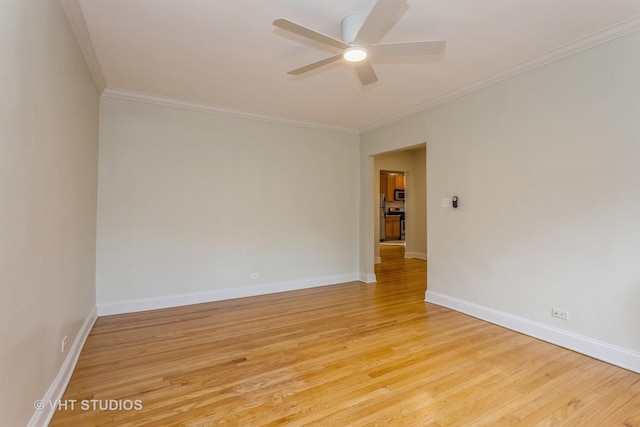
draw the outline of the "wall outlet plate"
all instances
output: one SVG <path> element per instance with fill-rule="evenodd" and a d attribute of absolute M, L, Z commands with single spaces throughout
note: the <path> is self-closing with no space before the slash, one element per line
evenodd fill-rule
<path fill-rule="evenodd" d="M 555 308 L 552 308 L 552 316 L 560 319 L 567 320 L 568 320 L 568 312 L 566 311 Z"/>

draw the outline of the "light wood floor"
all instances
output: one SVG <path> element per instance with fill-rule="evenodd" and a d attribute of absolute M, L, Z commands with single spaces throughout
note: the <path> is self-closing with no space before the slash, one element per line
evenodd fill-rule
<path fill-rule="evenodd" d="M 426 262 L 403 259 L 403 246 L 383 246 L 382 263 L 377 269 L 378 285 L 354 283 L 149 312 L 98 318 L 89 337 L 63 400 L 141 400 L 143 407 L 140 411 L 87 411 L 80 408 L 57 411 L 51 426 L 209 426 L 221 424 L 244 426 L 263 425 L 359 426 L 364 425 L 420 426 L 640 426 L 640 375 L 423 301 L 426 284 Z"/>

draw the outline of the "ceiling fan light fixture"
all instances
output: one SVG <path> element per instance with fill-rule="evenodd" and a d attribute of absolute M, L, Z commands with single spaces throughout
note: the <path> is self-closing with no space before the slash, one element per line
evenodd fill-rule
<path fill-rule="evenodd" d="M 358 62 L 362 61 L 367 58 L 368 54 L 364 48 L 355 46 L 356 47 L 351 47 L 345 50 L 343 56 L 344 59 L 349 62 Z"/>
<path fill-rule="evenodd" d="M 361 84 L 365 86 L 377 82 L 377 77 L 369 58 L 367 48 L 371 48 L 374 59 L 391 56 L 438 55 L 445 49 L 445 40 L 412 41 L 385 43 L 376 43 L 395 22 L 402 9 L 406 7 L 407 0 L 375 0 L 375 4 L 366 17 L 362 15 L 348 15 L 342 21 L 342 40 L 327 35 L 284 18 L 279 18 L 273 21 L 274 26 L 312 41 L 341 51 L 332 56 L 290 71 L 287 74 L 296 76 L 342 60 L 351 62 Z"/>

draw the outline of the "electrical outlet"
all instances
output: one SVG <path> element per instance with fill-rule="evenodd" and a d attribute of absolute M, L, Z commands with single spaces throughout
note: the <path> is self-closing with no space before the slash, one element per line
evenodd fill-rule
<path fill-rule="evenodd" d="M 67 339 L 69 337 L 65 336 L 62 340 L 61 345 L 61 352 L 64 353 L 66 349 Z"/>
<path fill-rule="evenodd" d="M 253 279 L 259 279 L 259 273 L 251 273 L 250 278 Z"/>
<path fill-rule="evenodd" d="M 560 310 L 556 308 L 552 308 L 552 316 L 563 320 L 568 320 L 568 312 L 566 311 Z"/>

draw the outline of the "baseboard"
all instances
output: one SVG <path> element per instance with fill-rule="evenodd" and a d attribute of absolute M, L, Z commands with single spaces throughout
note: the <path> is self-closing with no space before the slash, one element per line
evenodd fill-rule
<path fill-rule="evenodd" d="M 59 371 L 52 383 L 40 401 L 44 403 L 42 411 L 36 410 L 28 423 L 28 427 L 44 427 L 48 426 L 55 412 L 55 405 L 51 402 L 58 402 L 62 397 L 70 380 L 83 347 L 97 317 L 97 311 L 95 305 L 86 318 L 77 334 Z"/>
<path fill-rule="evenodd" d="M 246 297 L 289 291 L 356 281 L 365 281 L 360 279 L 361 274 L 354 273 L 303 280 L 277 283 L 259 286 L 180 294 L 129 300 L 119 302 L 98 304 L 97 309 L 98 316 L 112 315 L 144 311 L 167 308 Z"/>
<path fill-rule="evenodd" d="M 589 356 L 603 361 L 635 372 L 640 374 L 640 353 L 624 348 L 538 322 L 470 302 L 433 291 L 427 290 L 425 298 L 427 302 L 446 307 L 501 326 Z"/>
<path fill-rule="evenodd" d="M 426 253 L 418 252 L 405 252 L 404 258 L 412 258 L 416 259 L 427 260 L 427 255 Z"/>
<path fill-rule="evenodd" d="M 378 264 L 382 263 L 382 261 L 381 257 L 375 257 L 374 260 L 374 264 Z"/>
<path fill-rule="evenodd" d="M 371 283 L 376 283 L 377 281 L 376 275 L 374 274 L 360 273 L 360 281 L 368 284 Z"/>

